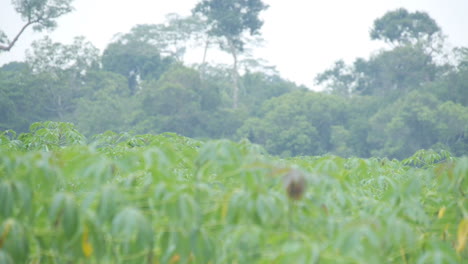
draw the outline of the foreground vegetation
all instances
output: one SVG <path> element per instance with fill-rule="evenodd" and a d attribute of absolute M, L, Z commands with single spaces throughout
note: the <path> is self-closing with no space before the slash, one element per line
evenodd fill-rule
<path fill-rule="evenodd" d="M 236 143 L 224 140 L 202 142 L 174 134 L 134 135 L 106 132 L 87 140 L 69 123 L 46 122 L 33 124 L 29 133 L 17 135 L 11 130 L 0 134 L 0 263 L 465 263 L 468 258 L 467 240 L 468 236 L 468 157 L 453 157 L 448 153 L 422 150 L 405 160 L 342 158 L 335 156 L 307 156 L 283 159 L 268 155 L 261 147 L 247 142 Z"/>

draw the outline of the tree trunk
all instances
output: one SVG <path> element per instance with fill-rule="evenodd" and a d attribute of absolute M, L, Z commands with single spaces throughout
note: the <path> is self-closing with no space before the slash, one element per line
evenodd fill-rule
<path fill-rule="evenodd" d="M 37 23 L 37 21 L 28 21 L 21 29 L 14 38 L 13 40 L 6 45 L 0 45 L 0 50 L 6 51 L 10 51 L 11 49 L 15 44 L 19 38 L 25 30 L 26 28 L 35 23 Z"/>
<path fill-rule="evenodd" d="M 203 81 L 204 81 L 205 75 L 206 61 L 207 53 L 209 46 L 209 38 L 207 37 L 204 50 L 202 62 L 200 70 L 200 80 Z"/>
<path fill-rule="evenodd" d="M 233 62 L 232 74 L 233 88 L 233 108 L 236 109 L 238 108 L 238 103 L 239 85 L 239 76 L 237 66 L 238 62 L 237 57 L 237 52 L 236 48 L 231 40 L 228 39 L 228 44 L 234 61 Z"/>

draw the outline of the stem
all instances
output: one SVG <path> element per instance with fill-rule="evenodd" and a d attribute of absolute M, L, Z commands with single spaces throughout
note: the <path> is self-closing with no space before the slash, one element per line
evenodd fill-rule
<path fill-rule="evenodd" d="M 238 62 L 236 49 L 232 40 L 228 39 L 228 45 L 229 45 L 234 62 L 233 63 L 232 76 L 232 80 L 234 85 L 233 90 L 233 108 L 236 109 L 238 108 L 238 103 L 239 83 L 239 78 L 237 66 Z"/>
<path fill-rule="evenodd" d="M 292 199 L 288 199 L 288 230 L 289 236 L 292 240 L 293 236 L 293 223 L 294 205 L 294 201 Z"/>
<path fill-rule="evenodd" d="M 25 30 L 26 28 L 32 24 L 36 23 L 38 21 L 28 21 L 21 29 L 11 42 L 6 46 L 4 45 L 0 45 L 0 50 L 8 51 L 12 50 L 11 49 Z"/>
<path fill-rule="evenodd" d="M 201 81 L 204 81 L 205 75 L 206 59 L 207 55 L 207 51 L 210 43 L 209 42 L 209 38 L 207 38 L 205 44 L 205 46 L 203 56 L 200 72 L 200 77 Z"/>

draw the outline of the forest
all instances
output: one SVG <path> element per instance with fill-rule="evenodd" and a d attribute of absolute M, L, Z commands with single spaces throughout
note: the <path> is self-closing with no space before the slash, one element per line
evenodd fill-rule
<path fill-rule="evenodd" d="M 7 63 L 0 68 L 0 130 L 12 130 L 26 133 L 33 122 L 50 121 L 71 122 L 87 136 L 108 131 L 159 134 L 167 131 L 198 139 L 245 139 L 265 147 L 269 153 L 285 157 L 289 156 L 333 154 L 342 156 L 406 158 L 420 149 L 448 150 L 455 155 L 468 154 L 468 47 L 458 47 L 446 50 L 445 37 L 437 23 L 425 12 L 410 12 L 402 8 L 388 12 L 374 21 L 369 34 L 370 39 L 387 43 L 386 48 L 373 52 L 368 59 L 359 58 L 349 65 L 342 60 L 324 67 L 324 71 L 316 76 L 315 80 L 324 90 L 318 92 L 285 79 L 277 72 L 263 65 L 261 60 L 246 59 L 249 45 L 255 45 L 263 23 L 258 14 L 269 7 L 260 1 L 239 1 L 238 9 L 232 8 L 231 14 L 242 12 L 242 16 L 222 16 L 228 1 L 200 1 L 189 18 L 170 13 L 164 23 L 136 25 L 128 32 L 118 33 L 102 52 L 83 37 L 76 37 L 73 43 L 68 45 L 54 42 L 46 36 L 32 44 L 25 61 Z M 210 65 L 203 60 L 195 64 L 184 63 L 184 53 L 195 46 L 204 47 L 205 53 L 215 50 L 224 51 L 233 58 L 232 64 Z M 54 17 L 70 10 L 71 1 L 52 2 L 56 5 L 46 6 L 51 18 L 37 24 L 38 29 L 53 26 Z M 32 11 L 18 7 L 23 17 Z M 15 44 L 2 34 L 3 43 Z M 5 44 L 2 52 L 8 52 Z"/>
<path fill-rule="evenodd" d="M 7 63 L 0 67 L 0 263 L 140 264 L 311 263 L 463 264 L 468 261 L 468 47 L 447 48 L 445 36 L 437 22 L 423 11 L 411 12 L 403 8 L 389 11 L 370 25 L 369 39 L 386 43 L 386 47 L 351 63 L 339 59 L 314 78 L 323 91 L 316 91 L 286 79 L 260 59 L 250 59 L 249 49 L 260 41 L 263 22 L 259 15 L 269 7 L 260 0 L 200 0 L 188 17 L 170 13 L 163 24 L 136 25 L 128 32 L 118 33 L 102 52 L 83 37 L 77 36 L 72 44 L 57 43 L 47 36 L 32 44 L 25 60 Z M 12 5 L 25 24 L 14 37 L 0 31 L 0 55 L 13 49 L 27 27 L 37 31 L 55 29 L 58 18 L 72 11 L 72 0 L 13 0 Z M 230 64 L 214 64 L 206 62 L 206 54 L 214 51 L 225 52 L 232 60 Z M 188 63 L 183 57 L 193 46 L 204 49 L 204 58 L 198 63 Z"/>

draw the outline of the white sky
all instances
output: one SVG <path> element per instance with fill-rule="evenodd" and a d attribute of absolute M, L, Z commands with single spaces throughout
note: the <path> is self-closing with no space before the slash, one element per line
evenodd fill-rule
<path fill-rule="evenodd" d="M 281 76 L 292 81 L 313 88 L 313 78 L 319 73 L 330 67 L 335 60 L 342 59 L 350 63 L 357 57 L 367 57 L 381 47 L 382 43 L 370 41 L 369 32 L 374 20 L 389 11 L 403 6 L 410 11 L 426 11 L 441 26 L 451 46 L 468 46 L 468 0 L 323 0 L 319 1 L 303 0 L 263 0 L 271 7 L 261 15 L 265 23 L 261 31 L 266 43 L 255 51 L 255 57 L 265 59 L 272 65 L 276 66 Z M 58 21 L 59 26 L 55 31 L 38 33 L 28 29 L 9 53 L 0 53 L 0 65 L 15 60 L 23 60 L 25 51 L 34 39 L 39 39 L 48 34 L 53 40 L 64 43 L 70 43 L 75 36 L 83 35 L 103 52 L 114 34 L 121 32 L 128 32 L 133 25 L 147 23 L 154 24 L 163 23 L 165 14 L 176 13 L 187 16 L 199 0 L 172 0 L 168 1 L 140 0 L 125 1 L 121 0 L 75 0 L 73 4 L 75 11 L 62 17 Z M 0 0 L 0 29 L 4 30 L 11 39 L 21 27 L 23 22 L 10 4 L 12 0 Z M 201 59 L 201 54 L 194 54 L 189 58 L 194 62 Z M 211 56 L 212 61 L 219 56 Z"/>

